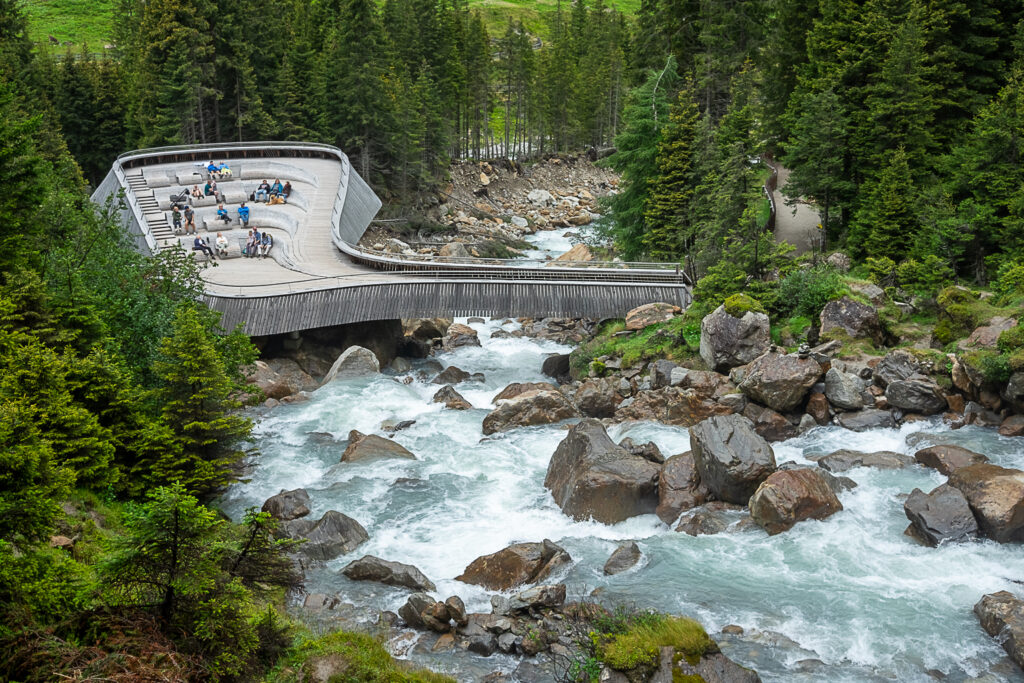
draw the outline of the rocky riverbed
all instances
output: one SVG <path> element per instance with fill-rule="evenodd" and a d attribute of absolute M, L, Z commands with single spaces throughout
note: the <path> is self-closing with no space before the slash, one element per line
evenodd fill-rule
<path fill-rule="evenodd" d="M 991 408 L 955 414 L 956 391 L 941 388 L 926 367 L 902 365 L 900 355 L 871 363 L 839 362 L 827 348 L 789 355 L 762 349 L 747 361 L 740 349 L 726 353 L 743 362 L 723 374 L 675 367 L 665 361 L 624 368 L 605 358 L 598 377 L 571 381 L 563 355 L 594 330 L 588 321 L 488 321 L 470 319 L 446 329 L 446 320 L 407 325 L 409 337 L 438 335 L 430 358 L 395 361 L 378 373 L 379 361 L 353 351 L 337 369 L 343 377 L 264 413 L 258 432 L 261 454 L 248 482 L 233 487 L 222 503 L 233 516 L 285 490 L 304 489 L 306 513 L 285 525 L 315 541 L 304 556 L 308 595 L 297 596 L 295 610 L 311 621 L 375 624 L 385 614 L 395 652 L 470 681 L 498 672 L 517 680 L 553 680 L 568 635 L 543 625 L 562 609 L 543 604 L 507 629 L 490 624 L 531 585 L 565 587 L 565 601 L 624 602 L 697 617 L 727 656 L 773 681 L 956 680 L 1024 680 L 1020 672 L 971 611 L 984 594 L 1016 590 L 1024 563 L 1015 538 L 1014 487 L 1024 455 L 1017 438 L 982 424 L 1007 422 Z M 535 556 L 514 579 L 504 571 L 486 578 L 487 556 L 524 543 L 536 545 L 514 556 Z M 486 634 L 464 628 L 443 600 L 456 596 Z M 906 381 L 920 413 L 881 403 L 903 395 L 889 388 Z M 378 579 L 354 580 L 352 563 L 365 555 L 398 565 L 357 569 Z M 450 639 L 415 618 L 431 609 L 453 634 Z M 550 633 L 535 654 L 530 633 Z M 411 610 L 407 605 L 416 590 L 430 594 Z M 992 616 L 982 623 L 999 633 L 1003 623 Z M 930 398 L 945 391 L 943 408 Z"/>
<path fill-rule="evenodd" d="M 525 259 L 524 266 L 561 257 L 565 261 L 588 261 L 594 257 L 589 248 L 564 241 L 601 217 L 597 199 L 617 190 L 619 177 L 612 170 L 599 167 L 583 156 L 553 157 L 526 165 L 509 162 L 453 163 L 450 174 L 451 180 L 423 211 L 422 220 L 434 226 L 432 231 L 399 232 L 381 224 L 373 227 L 362 240 L 363 246 L 395 254 L 456 258 L 496 256 Z"/>

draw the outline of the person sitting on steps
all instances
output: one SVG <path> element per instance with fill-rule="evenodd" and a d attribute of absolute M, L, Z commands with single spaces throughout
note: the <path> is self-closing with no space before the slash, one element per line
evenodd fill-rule
<path fill-rule="evenodd" d="M 261 235 L 257 228 L 256 230 L 253 231 L 252 238 L 252 244 L 248 251 L 247 257 L 257 257 L 259 254 L 261 242 Z"/>
<path fill-rule="evenodd" d="M 221 162 L 218 167 L 218 174 L 220 179 L 230 179 L 232 176 L 232 172 L 229 166 L 225 162 Z"/>
<path fill-rule="evenodd" d="M 222 258 L 227 256 L 228 252 L 228 241 L 226 237 L 224 237 L 222 233 L 218 232 L 215 243 L 216 249 L 217 254 L 221 256 Z"/>
<path fill-rule="evenodd" d="M 248 226 L 250 215 L 250 210 L 243 201 L 237 210 L 239 219 L 243 226 Z"/>
<path fill-rule="evenodd" d="M 281 182 L 279 179 L 275 179 L 270 191 L 271 196 L 280 196 L 283 192 L 283 187 Z"/>
<path fill-rule="evenodd" d="M 243 256 L 247 257 L 251 257 L 255 246 L 254 231 L 250 229 L 248 232 L 246 244 L 243 250 Z"/>
<path fill-rule="evenodd" d="M 273 246 L 273 237 L 268 231 L 263 231 L 260 243 L 260 253 L 263 258 L 266 258 Z"/>
<path fill-rule="evenodd" d="M 194 240 L 193 247 L 193 251 L 201 251 L 207 254 L 211 259 L 216 260 L 216 257 L 213 250 L 208 245 L 203 237 L 197 235 Z"/>
<path fill-rule="evenodd" d="M 196 233 L 195 216 L 194 211 L 191 206 L 186 206 L 184 213 L 185 224 L 184 229 L 185 234 Z"/>
<path fill-rule="evenodd" d="M 282 195 L 284 198 L 286 203 L 292 191 L 292 187 L 291 186 L 290 181 L 286 181 L 282 191 Z"/>
<path fill-rule="evenodd" d="M 263 202 L 268 199 L 270 191 L 270 186 L 268 182 L 264 179 L 258 187 L 255 194 L 255 201 L 260 201 L 262 195 Z"/>
<path fill-rule="evenodd" d="M 172 209 L 172 220 L 173 228 L 176 233 L 180 232 L 182 228 L 182 214 L 177 205 L 174 205 Z"/>
<path fill-rule="evenodd" d="M 196 199 L 202 199 L 204 195 L 202 191 L 198 187 L 198 185 L 193 185 L 191 192 L 191 196 Z"/>
<path fill-rule="evenodd" d="M 222 220 L 227 224 L 231 222 L 231 220 L 227 210 L 224 208 L 223 204 L 219 204 L 217 211 L 217 217 Z"/>

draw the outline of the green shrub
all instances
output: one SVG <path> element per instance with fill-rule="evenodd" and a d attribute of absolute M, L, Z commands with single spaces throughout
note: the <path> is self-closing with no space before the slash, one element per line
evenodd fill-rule
<path fill-rule="evenodd" d="M 765 309 L 760 302 L 748 295 L 741 293 L 737 293 L 726 298 L 724 302 L 725 311 L 731 316 L 737 318 L 743 317 L 747 312 L 766 313 Z"/>
<path fill-rule="evenodd" d="M 794 270 L 779 282 L 775 304 L 775 312 L 785 317 L 796 315 L 811 318 L 817 317 L 828 302 L 839 298 L 848 293 L 848 289 L 838 272 L 826 266 Z"/>
<path fill-rule="evenodd" d="M 662 617 L 659 619 L 633 624 L 626 632 L 613 636 L 598 649 L 602 660 L 611 667 L 621 671 L 628 671 L 656 666 L 660 647 L 672 647 L 693 663 L 705 653 L 716 648 L 714 643 L 699 623 L 691 619 L 679 617 Z"/>
<path fill-rule="evenodd" d="M 995 290 L 1002 295 L 1009 297 L 1020 295 L 1024 295 L 1024 263 L 1017 261 L 1007 261 L 1002 264 L 998 268 L 996 280 L 992 283 Z"/>
<path fill-rule="evenodd" d="M 1020 325 L 1005 331 L 1000 334 L 997 344 L 999 349 L 1005 353 L 1010 353 L 1018 349 L 1024 348 L 1024 325 Z"/>
<path fill-rule="evenodd" d="M 892 259 L 883 256 L 878 258 L 870 257 L 866 258 L 865 265 L 869 273 L 869 279 L 874 283 L 882 287 L 895 286 L 897 279 L 896 264 Z"/>
<path fill-rule="evenodd" d="M 295 683 L 309 679 L 313 673 L 311 660 L 317 660 L 322 657 L 343 660 L 345 669 L 337 676 L 332 676 L 331 681 L 359 683 L 455 683 L 452 678 L 426 670 L 407 668 L 403 663 L 393 659 L 380 642 L 370 635 L 366 634 L 339 631 L 303 642 L 294 648 L 266 678 L 267 683 Z"/>
<path fill-rule="evenodd" d="M 993 350 L 980 350 L 964 354 L 963 359 L 966 363 L 980 371 L 986 383 L 999 384 L 1007 382 L 1012 372 L 1009 357 Z"/>
<path fill-rule="evenodd" d="M 931 295 L 941 288 L 954 280 L 956 274 L 946 261 L 933 254 L 929 254 L 921 261 L 910 259 L 900 264 L 895 271 L 900 287 L 922 295 Z"/>

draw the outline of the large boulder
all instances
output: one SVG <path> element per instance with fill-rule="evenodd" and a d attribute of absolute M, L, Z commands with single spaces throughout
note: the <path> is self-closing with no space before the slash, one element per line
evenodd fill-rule
<path fill-rule="evenodd" d="M 325 377 L 323 383 L 326 384 L 337 379 L 347 379 L 380 373 L 380 365 L 376 355 L 370 350 L 360 346 L 350 346 L 338 357 Z"/>
<path fill-rule="evenodd" d="M 942 474 L 948 476 L 954 471 L 963 467 L 970 465 L 988 462 L 988 458 L 983 455 L 955 445 L 935 445 L 917 451 L 914 455 L 915 460 L 922 465 L 938 470 Z"/>
<path fill-rule="evenodd" d="M 926 495 L 921 489 L 915 488 L 904 503 L 904 511 L 911 524 L 913 535 L 926 544 L 934 547 L 944 542 L 955 542 L 975 537 L 978 532 L 978 525 L 965 497 L 959 490 L 947 484 L 943 484 Z"/>
<path fill-rule="evenodd" d="M 349 443 L 341 458 L 341 462 L 349 463 L 376 458 L 401 458 L 415 460 L 415 455 L 394 441 L 377 435 L 367 435 L 355 430 L 351 430 L 348 437 Z"/>
<path fill-rule="evenodd" d="M 451 318 L 417 318 L 402 320 L 403 331 L 404 335 L 413 337 L 413 338 L 426 341 L 442 338 L 446 333 L 453 321 Z"/>
<path fill-rule="evenodd" d="M 658 505 L 655 512 L 659 518 L 667 524 L 673 523 L 683 511 L 696 507 L 707 501 L 709 492 L 701 484 L 692 452 L 689 451 L 669 457 L 662 466 L 658 486 Z"/>
<path fill-rule="evenodd" d="M 447 408 L 455 410 L 464 410 L 471 409 L 472 405 L 450 385 L 446 385 L 437 391 L 432 398 L 430 402 L 437 403 L 443 403 Z"/>
<path fill-rule="evenodd" d="M 559 266 L 576 263 L 592 261 L 594 258 L 593 254 L 587 245 L 581 243 L 575 245 L 552 261 L 545 266 Z"/>
<path fill-rule="evenodd" d="M 568 553 L 558 545 L 546 539 L 541 543 L 522 543 L 512 545 L 495 553 L 476 558 L 456 579 L 470 584 L 479 585 L 489 590 L 508 590 L 516 586 L 537 583 L 547 578 L 558 568 L 572 561 Z"/>
<path fill-rule="evenodd" d="M 729 314 L 723 304 L 702 319 L 701 326 L 700 355 L 709 368 L 718 372 L 726 372 L 731 368 L 747 364 L 766 352 L 770 346 L 769 319 L 766 314 L 753 311 L 748 311 L 738 318 Z"/>
<path fill-rule="evenodd" d="M 702 484 L 720 500 L 745 506 L 757 488 L 776 468 L 774 453 L 767 441 L 755 432 L 751 421 L 739 415 L 713 416 L 693 426 L 690 431 L 691 445 L 695 463 Z"/>
<path fill-rule="evenodd" d="M 748 402 L 741 413 L 753 423 L 755 431 L 769 442 L 777 442 L 796 437 L 800 432 L 800 428 L 780 413 L 752 402 Z"/>
<path fill-rule="evenodd" d="M 1009 469 L 990 464 L 976 464 L 957 469 L 950 474 L 948 483 L 963 493 L 978 522 L 981 532 L 986 536 L 999 542 L 1024 542 L 1024 471 Z"/>
<path fill-rule="evenodd" d="M 889 451 L 882 451 L 866 453 L 845 449 L 840 449 L 817 459 L 817 465 L 831 472 L 840 472 L 859 467 L 871 467 L 879 469 L 902 469 L 915 463 L 914 458 L 903 454 Z"/>
<path fill-rule="evenodd" d="M 442 341 L 442 347 L 446 350 L 451 350 L 466 346 L 479 346 L 481 345 L 477 332 L 472 328 L 466 325 L 459 323 L 455 323 L 450 325 Z"/>
<path fill-rule="evenodd" d="M 657 487 L 660 468 L 645 458 L 630 453 L 613 442 L 599 421 L 587 419 L 574 426 L 556 449 L 550 460 L 544 484 L 564 513 L 578 520 L 591 518 L 607 524 L 613 524 L 637 515 L 653 513 L 658 505 Z"/>
<path fill-rule="evenodd" d="M 268 361 L 255 361 L 247 375 L 247 380 L 260 388 L 266 397 L 279 400 L 302 391 L 312 391 L 318 387 L 316 380 L 302 369 L 297 362 L 291 359 L 272 359 Z"/>
<path fill-rule="evenodd" d="M 621 399 L 612 381 L 599 379 L 590 379 L 583 382 L 574 395 L 574 401 L 581 414 L 586 417 L 603 418 L 613 416 Z"/>
<path fill-rule="evenodd" d="M 668 321 L 681 312 L 680 307 L 669 303 L 657 302 L 642 305 L 627 312 L 625 322 L 627 330 L 641 330 L 651 325 Z"/>
<path fill-rule="evenodd" d="M 327 561 L 350 552 L 369 539 L 366 529 L 357 521 L 337 511 L 329 510 L 316 522 L 300 519 L 282 524 L 280 530 L 285 536 L 295 539 L 308 539 L 296 548 L 298 552 L 316 560 Z"/>
<path fill-rule="evenodd" d="M 978 327 L 964 340 L 958 343 L 958 347 L 963 350 L 982 348 L 995 348 L 1001 333 L 1017 326 L 1017 319 L 1000 316 L 994 316 L 984 325 Z"/>
<path fill-rule="evenodd" d="M 559 391 L 541 390 L 543 391 L 528 391 L 513 398 L 502 401 L 497 407 L 484 418 L 482 428 L 483 434 L 487 435 L 520 427 L 555 423 L 570 418 L 579 417 L 579 412 Z"/>
<path fill-rule="evenodd" d="M 564 378 L 568 377 L 570 373 L 570 354 L 554 354 L 545 358 L 542 364 L 541 373 L 560 381 Z"/>
<path fill-rule="evenodd" d="M 1000 643 L 1013 661 L 1020 667 L 1024 667 L 1024 602 L 1007 591 L 1001 591 L 986 595 L 974 606 L 974 613 L 978 618 L 983 629 Z"/>
<path fill-rule="evenodd" d="M 890 405 L 905 411 L 925 415 L 937 414 L 947 409 L 947 403 L 938 385 L 920 374 L 908 378 L 889 382 L 885 390 L 885 396 Z"/>
<path fill-rule="evenodd" d="M 713 501 L 683 514 L 674 531 L 685 533 L 690 536 L 713 535 L 724 532 L 734 525 L 740 522 L 742 513 L 746 512 L 746 507 L 718 501 Z"/>
<path fill-rule="evenodd" d="M 842 413 L 838 415 L 836 419 L 841 426 L 852 431 L 859 432 L 880 428 L 891 428 L 897 426 L 890 411 L 877 409 L 865 409 L 860 411 L 848 413 Z"/>
<path fill-rule="evenodd" d="M 691 426 L 713 415 L 725 415 L 733 412 L 732 408 L 710 399 L 693 389 L 684 390 L 677 387 L 666 387 L 657 390 L 641 391 L 631 401 L 620 404 L 615 414 L 616 421 L 634 420 L 641 421 L 654 421 L 666 424 L 681 426 Z"/>
<path fill-rule="evenodd" d="M 873 369 L 872 376 L 874 383 L 884 388 L 891 382 L 906 379 L 914 375 L 919 374 L 921 369 L 918 361 L 910 352 L 903 349 L 898 349 L 889 352 Z"/>
<path fill-rule="evenodd" d="M 840 299 L 831 301 L 825 306 L 820 315 L 820 334 L 824 337 L 839 333 L 854 339 L 865 338 L 872 340 L 876 344 L 881 344 L 883 340 L 883 334 L 878 314 L 874 307 L 859 302 L 845 296 Z"/>
<path fill-rule="evenodd" d="M 446 368 L 432 379 L 430 383 L 446 385 L 458 384 L 471 378 L 471 374 L 454 365 Z"/>
<path fill-rule="evenodd" d="M 781 470 L 772 473 L 758 488 L 748 502 L 752 520 L 772 536 L 792 528 L 797 522 L 809 519 L 825 519 L 843 508 L 828 482 L 817 469 L 810 468 Z"/>
<path fill-rule="evenodd" d="M 438 252 L 438 256 L 446 258 L 471 258 L 471 255 L 462 242 L 450 242 L 441 247 L 441 248 Z"/>
<path fill-rule="evenodd" d="M 651 363 L 649 367 L 650 385 L 652 389 L 659 389 L 670 385 L 672 372 L 679 367 L 676 363 L 666 359 L 658 359 Z"/>
<path fill-rule="evenodd" d="M 362 581 L 372 581 L 394 586 L 406 587 L 419 591 L 432 591 L 436 589 L 435 585 L 418 569 L 411 565 L 383 560 L 374 556 L 368 555 L 350 563 L 342 569 L 342 573 L 351 580 Z"/>
<path fill-rule="evenodd" d="M 276 519 L 282 521 L 291 521 L 305 516 L 310 513 L 310 498 L 305 489 L 299 488 L 289 491 L 283 491 L 267 499 L 261 508 L 263 512 L 267 512 Z"/>
<path fill-rule="evenodd" d="M 727 395 L 738 393 L 736 386 L 725 376 L 716 372 L 695 370 L 682 367 L 675 367 L 670 374 L 670 385 L 682 389 L 693 389 L 701 395 L 718 400 Z"/>
<path fill-rule="evenodd" d="M 821 367 L 815 360 L 794 355 L 774 353 L 766 353 L 750 363 L 739 386 L 740 390 L 751 399 L 781 413 L 792 410 L 801 404 L 811 388 L 818 380 L 821 374 Z"/>
<path fill-rule="evenodd" d="M 429 614 L 432 609 L 438 602 L 425 593 L 421 592 L 410 595 L 406 602 L 398 611 L 399 616 L 405 621 L 407 625 L 413 628 L 425 628 L 426 624 L 423 618 L 424 614 Z"/>
<path fill-rule="evenodd" d="M 500 401 L 516 397 L 530 391 L 558 391 L 557 387 L 547 382 L 529 382 L 525 383 L 512 383 L 508 385 L 492 398 L 491 404 L 496 404 Z"/>
<path fill-rule="evenodd" d="M 864 407 L 863 393 L 866 387 L 864 382 L 859 376 L 849 373 L 842 372 L 834 368 L 830 368 L 825 376 L 825 396 L 832 405 L 845 410 L 859 410 Z"/>
<path fill-rule="evenodd" d="M 552 585 L 538 585 L 519 592 L 501 603 L 499 608 L 493 613 L 501 615 L 513 615 L 533 611 L 544 608 L 552 609 L 561 607 L 565 603 L 566 591 L 566 584 L 554 584 Z"/>
<path fill-rule="evenodd" d="M 604 575 L 613 575 L 618 574 L 631 568 L 637 564 L 642 556 L 641 552 L 635 541 L 630 541 L 622 544 L 615 550 L 606 562 L 603 568 Z"/>

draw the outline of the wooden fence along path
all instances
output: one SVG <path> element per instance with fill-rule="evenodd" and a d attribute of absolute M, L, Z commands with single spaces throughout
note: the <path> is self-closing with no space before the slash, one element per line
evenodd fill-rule
<path fill-rule="evenodd" d="M 170 195 L 193 185 L 204 186 L 208 161 L 228 162 L 233 176 L 220 182 L 222 198 L 233 220 L 227 225 L 215 219 L 216 202 L 200 201 L 195 209 L 198 230 L 212 245 L 217 232 L 223 232 L 232 246 L 230 255 L 238 255 L 238 245 L 244 242 L 248 230 L 233 217 L 243 199 L 251 208 L 250 228 L 268 230 L 274 237 L 273 259 L 224 259 L 204 271 L 206 303 L 222 313 L 226 330 L 240 324 L 250 335 L 268 335 L 369 320 L 438 316 L 621 317 L 630 308 L 660 300 L 685 308 L 691 301 L 689 281 L 675 264 L 580 264 L 552 267 L 512 260 L 451 259 L 397 256 L 362 248 L 357 244 L 382 204 L 337 147 L 306 143 L 258 142 L 148 149 L 122 154 L 91 198 L 101 204 L 111 201 L 141 250 L 147 253 L 178 246 L 191 250 L 193 236 L 178 236 L 164 227 L 155 205 L 165 212 L 170 227 Z M 248 196 L 264 178 L 270 181 L 290 182 L 299 201 L 272 207 L 250 202 Z"/>

